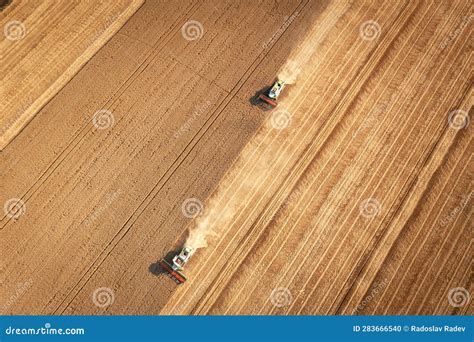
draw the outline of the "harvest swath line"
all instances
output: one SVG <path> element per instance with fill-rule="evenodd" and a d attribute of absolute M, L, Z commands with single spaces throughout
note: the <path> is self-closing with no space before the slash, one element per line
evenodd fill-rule
<path fill-rule="evenodd" d="M 436 311 L 439 312 L 438 310 L 441 304 L 444 303 L 447 299 L 447 292 L 446 290 L 450 288 L 456 287 L 459 285 L 453 283 L 454 279 L 454 276 L 447 285 L 442 293 L 446 293 L 446 296 L 442 296 L 438 302 L 437 306 L 436 307 Z M 468 279 L 468 284 L 465 289 L 469 289 L 472 285 L 472 281 L 469 281 L 472 277 L 472 274 L 471 267 L 467 266 L 461 278 L 464 279 Z M 453 274 L 456 275 L 463 264 L 464 258 L 463 258 L 456 268 Z M 472 260 L 472 254 L 467 253 L 466 252 L 465 259 Z M 467 251 L 472 251 L 472 247 L 473 243 L 471 238 L 471 241 L 468 246 Z M 451 313 L 453 313 L 457 308 L 452 307 Z M 467 218 L 465 226 L 467 226 L 469 222 L 469 218 L 468 220 Z M 469 306 L 466 306 L 466 314 L 469 309 Z M 468 274 L 471 275 L 469 278 Z M 422 308 L 418 310 L 422 311 L 421 310 Z"/>
<path fill-rule="evenodd" d="M 414 256 L 406 267 L 404 265 L 404 270 L 400 280 L 398 282 L 398 286 L 396 286 L 395 293 L 400 289 L 400 285 L 405 278 L 409 270 L 412 266 L 414 261 L 420 252 L 422 248 L 418 248 L 418 250 Z M 402 260 L 405 260 L 410 251 L 413 249 L 414 243 L 418 238 L 422 230 L 419 229 L 410 244 L 403 256 Z M 439 222 L 439 219 L 443 210 L 447 205 L 448 201 L 446 200 L 441 207 L 442 208 L 436 212 L 434 222 Z M 458 215 L 448 234 L 447 233 L 443 241 L 445 241 L 453 230 L 457 221 L 461 215 Z M 455 186 L 460 182 L 460 178 L 458 178 L 449 192 L 447 198 L 452 195 L 455 189 Z M 434 260 L 426 271 L 422 281 L 419 287 L 422 285 L 434 262 Z M 425 245 L 428 238 L 430 236 L 430 232 L 425 235 L 422 241 L 421 245 Z M 431 216 L 427 215 L 424 220 L 421 226 L 425 226 L 428 220 L 431 219 Z M 448 178 L 448 180 L 457 168 L 453 167 L 450 172 Z M 402 264 L 399 265 L 394 273 L 394 275 L 399 273 Z M 438 201 L 443 193 L 443 191 L 440 191 L 436 199 Z M 442 248 L 439 248 L 434 259 L 438 256 Z M 468 167 L 469 163 L 467 163 L 462 170 L 463 171 Z M 446 189 L 448 182 L 446 182 L 442 190 Z M 389 302 L 389 306 L 393 303 L 393 297 Z M 394 277 L 393 276 L 388 285 L 390 285 Z M 419 290 L 416 290 L 414 297 L 415 297 Z M 430 212 L 431 213 L 435 208 L 433 207 Z M 460 156 L 459 160 L 460 162 L 462 156 Z M 384 313 L 385 315 L 387 311 L 385 309 Z M 443 246 L 444 242 L 440 245 Z M 374 309 L 377 310 L 378 306 Z"/>
<path fill-rule="evenodd" d="M 450 95 L 450 93 L 449 93 L 444 97 L 443 104 L 446 99 L 447 99 L 448 95 Z M 456 83 L 460 75 L 462 75 L 462 73 L 460 73 L 454 83 Z M 393 278 L 392 278 L 389 283 L 390 284 L 386 287 L 387 289 L 393 280 Z M 430 124 L 434 118 L 434 117 L 430 120 Z M 425 135 L 425 132 L 422 137 L 422 139 Z M 445 76 L 448 76 L 448 74 L 447 72 Z M 447 59 L 448 58 L 444 59 L 447 60 Z M 468 63 L 465 64 L 468 65 Z"/>
<path fill-rule="evenodd" d="M 406 167 L 408 163 L 408 159 L 404 166 Z M 385 172 L 383 176 L 382 175 L 382 180 L 384 175 L 385 177 Z M 424 136 L 423 134 L 422 139 Z M 393 185 L 392 190 L 394 187 Z M 447 98 L 446 96 L 445 99 Z M 420 160 L 422 160 L 421 158 Z M 431 121 L 430 122 L 431 124 Z M 380 182 L 379 183 L 380 185 Z M 403 190 L 403 187 L 402 188 Z M 352 255 L 352 252 L 351 253 Z M 325 297 L 326 299 L 326 296 Z"/>
<path fill-rule="evenodd" d="M 299 314 L 303 308 L 304 308 L 307 301 L 310 298 L 316 287 L 317 286 L 315 286 L 305 301 L 305 302 L 301 308 L 298 312 Z M 342 243 L 334 255 L 331 259 L 331 262 L 337 254 L 337 253 L 342 246 Z M 383 176 L 382 176 L 376 187 L 378 188 L 383 178 Z M 360 241 L 361 241 L 361 236 L 357 241 L 356 245 L 358 246 Z M 330 263 L 328 263 L 328 265 L 323 273 L 328 269 Z M 314 271 L 309 279 L 308 277 L 309 280 L 314 275 Z M 390 164 L 391 166 L 395 159 L 395 157 Z M 344 241 L 346 239 L 347 235 L 347 233 L 344 237 Z M 408 158 L 406 163 L 405 166 L 407 165 L 409 158 Z M 345 260 L 347 261 L 346 262 L 351 259 L 349 258 Z M 365 186 L 367 187 L 363 190 L 365 191 L 366 190 L 368 186 Z M 429 121 L 432 122 L 433 118 Z M 319 282 L 319 279 L 318 281 L 316 284 L 320 283 Z M 412 130 L 413 130 L 415 126 L 413 126 Z M 400 145 L 401 148 L 404 145 Z M 347 222 L 347 218 L 350 216 L 347 216 L 346 220 Z M 447 97 L 448 96 L 445 96 L 445 100 Z M 401 132 L 401 130 L 399 135 L 400 137 Z M 385 176 L 385 173 L 388 171 L 385 171 L 384 174 Z M 355 250 L 352 250 L 351 253 L 352 255 L 352 252 Z M 400 152 L 397 152 L 397 156 L 398 154 Z M 359 197 L 359 201 L 360 199 L 362 197 Z M 411 154 L 411 155 L 412 156 L 414 153 Z M 385 169 L 388 170 L 389 168 Z M 397 139 L 393 140 L 396 141 L 396 140 Z M 390 193 L 390 191 L 387 192 Z M 423 135 L 422 138 L 424 135 L 423 133 Z M 407 138 L 408 140 L 408 135 Z M 308 279 L 308 281 L 307 284 L 309 281 Z"/>
<path fill-rule="evenodd" d="M 415 301 L 416 297 L 423 285 L 428 274 L 432 268 L 436 260 L 441 254 L 441 248 L 439 248 L 433 261 L 430 265 L 423 278 L 414 295 L 413 294 L 413 299 L 410 305 L 405 312 L 407 315 Z M 436 279 L 438 279 L 447 262 L 451 260 L 449 257 L 454 250 L 454 248 L 461 237 L 465 233 L 464 229 L 461 229 L 458 237 L 455 243 L 453 243 L 448 253 L 446 253 L 446 257 L 442 265 L 438 270 L 436 274 Z M 432 290 L 434 286 L 435 282 L 432 282 L 425 294 L 423 298 L 422 302 L 417 311 L 417 315 L 423 307 L 426 300 L 427 296 Z M 460 214 L 456 219 L 451 228 L 450 233 L 451 234 L 455 227 L 457 222 L 462 215 Z M 446 235 L 441 246 L 444 246 L 448 238 L 448 235 Z M 464 171 L 471 162 L 471 157 L 463 170 Z M 463 228 L 468 225 L 469 219 L 466 219 L 465 224 L 464 222 Z M 470 256 L 467 252 L 465 256 Z M 461 161 L 461 157 L 459 161 Z"/>

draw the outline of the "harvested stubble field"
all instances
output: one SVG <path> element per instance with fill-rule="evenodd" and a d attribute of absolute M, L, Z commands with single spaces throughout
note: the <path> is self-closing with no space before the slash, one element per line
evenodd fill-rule
<path fill-rule="evenodd" d="M 469 0 L 439 1 L 272 1 L 149 1 L 141 8 L 37 114 L 0 154 L 1 202 L 5 204 L 1 227 L 0 305 L 5 314 L 472 314 L 472 225 L 473 150 L 471 117 L 473 100 L 472 25 L 474 5 Z M 186 266 L 188 282 L 179 286 L 157 266 L 157 261 L 190 239 L 201 247 Z M 280 76 L 289 82 L 275 110 L 265 112 L 250 99 Z"/>

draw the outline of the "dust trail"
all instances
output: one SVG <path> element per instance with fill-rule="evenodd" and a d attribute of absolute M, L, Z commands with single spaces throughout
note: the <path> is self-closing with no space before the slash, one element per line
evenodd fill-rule
<path fill-rule="evenodd" d="M 279 70 L 277 75 L 279 80 L 284 80 L 286 84 L 295 84 L 304 66 L 313 58 L 318 55 L 319 50 L 323 45 L 323 40 L 327 38 L 325 34 L 321 34 L 321 27 L 333 27 L 340 18 L 343 12 L 339 12 L 339 14 L 331 17 L 316 19 L 311 30 L 307 32 L 304 38 L 298 45 L 293 48 L 285 63 Z M 324 22 L 324 25 L 318 25 L 318 21 Z"/>
<path fill-rule="evenodd" d="M 310 40 L 310 44 L 306 43 L 300 44 L 300 48 L 292 52 L 286 62 L 279 70 L 278 75 L 278 79 L 285 81 L 286 84 L 295 84 L 302 70 L 303 66 L 307 64 L 310 59 L 315 55 L 319 42 L 317 41 L 319 37 L 312 37 L 309 35 L 306 40 Z M 311 32 L 313 36 L 319 33 L 317 31 Z"/>
<path fill-rule="evenodd" d="M 293 60 L 288 60 L 284 66 L 282 67 L 278 73 L 278 79 L 281 80 L 285 81 L 286 84 L 295 84 L 299 75 L 301 71 L 300 64 L 297 62 Z"/>
<path fill-rule="evenodd" d="M 304 43 L 299 45 L 304 45 L 298 49 L 293 51 L 290 55 L 286 62 L 279 70 L 278 75 L 278 79 L 285 81 L 286 84 L 295 84 L 301 72 L 304 65 L 315 55 L 316 49 L 318 45 L 316 41 L 318 37 L 309 37 L 306 39 L 313 39 L 311 40 L 317 44 L 308 44 Z M 315 32 L 312 34 L 316 34 L 319 32 Z"/>
<path fill-rule="evenodd" d="M 207 247 L 210 241 L 222 235 L 229 227 L 238 215 L 240 208 L 248 206 L 253 199 L 261 197 L 267 189 L 265 186 L 259 187 L 269 172 L 274 172 L 284 167 L 281 162 L 275 163 L 278 158 L 283 161 L 289 161 L 293 156 L 295 151 L 289 145 L 288 139 L 300 124 L 303 117 L 299 115 L 292 115 L 289 129 L 277 130 L 269 124 L 265 124 L 249 142 L 240 154 L 239 159 L 219 183 L 218 188 L 208 202 L 203 211 L 195 220 L 194 224 L 189 229 L 189 234 L 185 244 L 196 249 Z M 317 49 L 321 46 L 327 34 L 321 32 L 320 27 L 332 27 L 340 17 L 335 15 L 317 19 L 313 23 L 313 27 L 305 36 L 301 43 L 294 47 L 285 63 L 278 72 L 278 78 L 289 84 L 295 84 L 298 78 L 307 79 L 309 70 L 304 70 L 304 65 L 315 58 L 319 58 Z M 284 100 L 280 101 L 280 106 L 291 112 L 296 101 L 291 95 L 295 89 L 291 90 Z M 282 156 L 281 146 L 289 147 Z M 316 25 L 320 19 L 322 24 Z M 299 144 L 295 142 L 294 149 Z M 271 121 L 270 115 L 267 123 Z"/>
<path fill-rule="evenodd" d="M 203 216 L 197 218 L 195 226 L 189 230 L 189 235 L 186 241 L 185 246 L 191 247 L 195 249 L 204 248 L 208 246 L 208 238 L 218 236 L 218 233 L 216 223 L 211 221 L 211 217 L 216 217 L 215 213 L 212 212 L 217 209 L 212 208 L 210 212 Z"/>
<path fill-rule="evenodd" d="M 248 199 L 254 195 L 257 188 L 266 172 L 269 164 L 274 157 L 271 153 L 260 156 L 253 165 L 254 169 L 249 172 L 243 173 L 246 162 L 256 148 L 263 136 L 253 140 L 247 144 L 236 163 L 234 168 L 228 172 L 220 183 L 217 190 L 210 199 L 200 215 L 196 217 L 194 223 L 189 229 L 189 235 L 184 245 L 197 249 L 207 247 L 211 240 L 221 235 L 229 226 L 241 207 L 246 206 Z M 237 178 L 238 182 L 234 182 Z"/>

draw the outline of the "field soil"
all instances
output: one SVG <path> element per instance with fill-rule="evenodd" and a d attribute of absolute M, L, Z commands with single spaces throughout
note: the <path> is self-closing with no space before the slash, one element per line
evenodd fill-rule
<path fill-rule="evenodd" d="M 0 309 L 3 314 L 257 314 L 283 315 L 314 314 L 472 314 L 472 211 L 473 169 L 472 112 L 473 99 L 472 28 L 473 3 L 465 0 L 443 1 L 193 1 L 147 1 L 0 154 L 1 189 L 0 202 L 5 204 L 0 233 L 1 244 Z M 179 286 L 159 267 L 157 261 L 179 250 L 184 244 L 199 247 L 184 270 L 189 281 Z M 267 111 L 253 99 L 279 77 L 288 82 L 275 109 Z"/>

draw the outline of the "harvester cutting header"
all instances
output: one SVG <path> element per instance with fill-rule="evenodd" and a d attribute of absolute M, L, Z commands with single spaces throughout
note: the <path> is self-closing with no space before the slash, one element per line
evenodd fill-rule
<path fill-rule="evenodd" d="M 191 247 L 185 246 L 180 253 L 174 256 L 171 263 L 164 259 L 160 260 L 159 263 L 164 270 L 167 271 L 171 278 L 175 280 L 178 284 L 182 284 L 187 280 L 186 276 L 182 273 L 184 266 L 189 260 L 192 255 L 193 255 L 195 250 Z"/>

